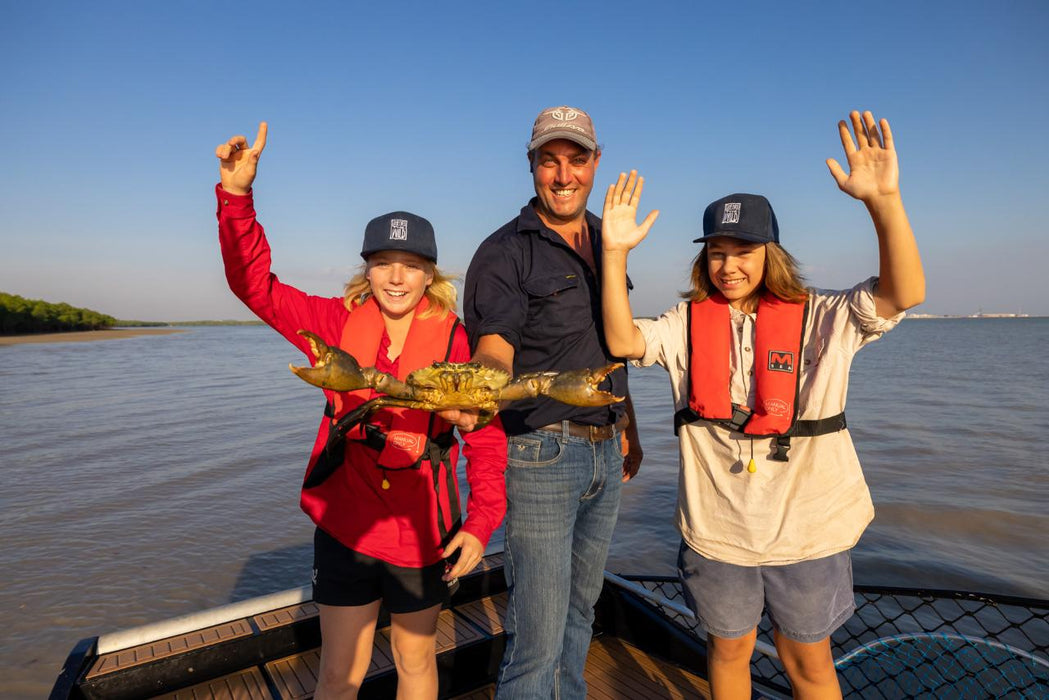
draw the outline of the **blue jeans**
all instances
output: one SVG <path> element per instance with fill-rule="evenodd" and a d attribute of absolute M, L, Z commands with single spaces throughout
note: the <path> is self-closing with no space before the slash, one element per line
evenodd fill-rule
<path fill-rule="evenodd" d="M 604 567 L 619 507 L 623 461 L 619 435 L 600 442 L 542 431 L 536 431 L 508 439 L 507 500 L 504 559 L 504 571 L 509 589 L 506 622 L 507 644 L 500 669 L 496 696 L 498 700 L 543 698 L 586 698 L 583 670 L 592 634 L 593 608 L 602 588 Z"/>

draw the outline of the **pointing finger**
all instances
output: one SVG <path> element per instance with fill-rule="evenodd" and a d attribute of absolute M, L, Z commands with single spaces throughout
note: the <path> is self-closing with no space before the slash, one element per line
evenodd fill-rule
<path fill-rule="evenodd" d="M 268 123 L 264 121 L 260 123 L 258 133 L 255 141 L 252 146 L 252 150 L 260 154 L 265 147 L 266 143 L 268 128 Z"/>

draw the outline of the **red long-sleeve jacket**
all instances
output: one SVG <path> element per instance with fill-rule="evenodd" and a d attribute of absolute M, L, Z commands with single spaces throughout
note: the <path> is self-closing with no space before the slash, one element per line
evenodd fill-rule
<path fill-rule="evenodd" d="M 348 502 L 326 504 L 341 511 L 340 532 L 328 532 L 349 548 L 398 566 L 417 567 L 433 564 L 440 559 L 440 538 L 437 527 L 437 503 L 430 464 L 425 461 L 419 469 L 386 472 L 376 467 L 375 452 L 359 443 L 350 442 L 346 461 L 332 477 L 342 479 L 341 490 Z M 216 186 L 220 244 L 229 287 L 254 313 L 312 359 L 308 341 L 296 332 L 306 328 L 325 338 L 339 338 L 349 313 L 342 299 L 313 296 L 280 282 L 271 270 L 270 248 L 262 227 L 256 219 L 252 196 L 233 195 Z M 463 529 L 486 544 L 505 514 L 505 490 L 506 438 L 497 419 L 486 428 L 464 435 L 467 477 L 470 489 Z M 453 340 L 449 361 L 461 363 L 470 359 L 467 337 L 460 325 Z M 447 513 L 447 493 L 440 494 L 443 510 Z M 389 481 L 390 489 L 381 488 L 384 477 Z"/>

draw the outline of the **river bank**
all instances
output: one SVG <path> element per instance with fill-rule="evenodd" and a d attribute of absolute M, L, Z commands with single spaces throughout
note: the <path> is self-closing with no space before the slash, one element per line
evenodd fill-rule
<path fill-rule="evenodd" d="M 126 329 L 111 329 L 91 331 L 82 331 L 0 336 L 0 346 L 41 343 L 85 342 L 116 339 L 147 335 L 164 335 L 184 332 L 184 329 L 166 328 L 130 328 Z"/>

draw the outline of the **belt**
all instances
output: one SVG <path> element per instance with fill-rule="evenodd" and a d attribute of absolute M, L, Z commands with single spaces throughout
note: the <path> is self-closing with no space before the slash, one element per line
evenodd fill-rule
<path fill-rule="evenodd" d="M 615 424 L 609 424 L 602 426 L 587 425 L 568 420 L 539 427 L 534 430 L 559 434 L 563 434 L 566 426 L 568 435 L 587 439 L 594 443 L 612 438 L 618 432 L 622 432 L 629 424 L 629 419 L 625 414 L 619 418 Z"/>

